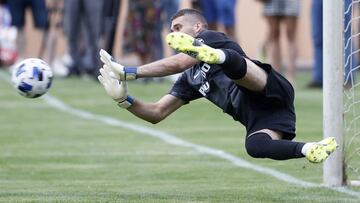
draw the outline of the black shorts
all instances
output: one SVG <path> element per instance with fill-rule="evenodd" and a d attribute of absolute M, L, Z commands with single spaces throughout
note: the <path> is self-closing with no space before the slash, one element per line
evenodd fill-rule
<path fill-rule="evenodd" d="M 291 84 L 282 75 L 277 72 L 268 64 L 262 63 L 258 61 L 252 61 L 266 71 L 268 74 L 267 83 L 263 92 L 254 92 L 247 90 L 243 90 L 248 96 L 249 109 L 251 114 L 248 118 L 248 124 L 246 125 L 247 131 L 247 135 L 262 129 L 269 129 L 281 132 L 283 133 L 283 139 L 292 140 L 295 136 L 295 124 L 296 118 L 294 106 L 294 90 Z"/>
<path fill-rule="evenodd" d="M 267 84 L 266 84 L 264 92 L 264 96 L 268 98 L 272 98 L 275 97 L 282 101 L 286 105 L 293 105 L 294 101 L 294 89 L 291 83 L 284 77 L 279 73 L 272 68 L 271 65 L 263 63 L 257 62 L 257 66 L 258 65 L 265 70 L 268 74 Z"/>

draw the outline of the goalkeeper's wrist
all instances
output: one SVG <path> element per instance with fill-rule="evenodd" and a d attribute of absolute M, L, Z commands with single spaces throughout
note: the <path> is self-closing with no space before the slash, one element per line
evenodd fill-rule
<path fill-rule="evenodd" d="M 114 100 L 117 101 L 117 105 L 122 108 L 126 109 L 130 107 L 134 102 L 134 98 L 128 95 L 127 95 L 125 99 L 118 101 L 120 100 Z"/>
<path fill-rule="evenodd" d="M 125 79 L 126 80 L 133 80 L 137 79 L 137 67 L 124 67 Z"/>

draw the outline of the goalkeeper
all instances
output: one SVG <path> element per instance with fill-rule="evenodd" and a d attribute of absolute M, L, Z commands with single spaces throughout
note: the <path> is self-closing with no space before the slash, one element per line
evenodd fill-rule
<path fill-rule="evenodd" d="M 193 100 L 204 97 L 220 108 L 226 113 L 245 126 L 247 131 L 245 145 L 247 151 L 250 156 L 257 158 L 268 158 L 278 160 L 284 160 L 305 157 L 312 163 L 321 163 L 338 147 L 333 137 L 329 137 L 319 142 L 305 143 L 292 141 L 295 135 L 294 89 L 290 83 L 269 65 L 248 58 L 240 46 L 225 35 L 219 32 L 207 30 L 207 23 L 201 13 L 193 9 L 184 9 L 178 11 L 171 19 L 171 32 L 166 38 L 167 44 L 180 53 L 170 57 L 137 67 L 125 67 L 118 63 L 104 50 L 100 50 L 100 58 L 104 64 L 100 71 L 99 80 L 107 92 L 119 105 L 140 118 L 155 124 L 164 119 L 183 105 L 187 104 Z M 155 103 L 145 103 L 128 95 L 126 81 L 144 77 L 159 77 L 182 72 L 182 73 L 168 94 Z"/>

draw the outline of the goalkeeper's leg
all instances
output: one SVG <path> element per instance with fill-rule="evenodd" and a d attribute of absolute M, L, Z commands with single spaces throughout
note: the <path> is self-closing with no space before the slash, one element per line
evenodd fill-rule
<path fill-rule="evenodd" d="M 203 43 L 202 42 L 187 34 L 179 32 L 174 32 L 167 35 L 166 40 L 169 46 L 178 51 L 189 55 L 199 60 L 209 64 L 217 64 L 221 63 L 223 59 L 221 59 L 221 54 L 218 50 L 208 46 Z"/>
<path fill-rule="evenodd" d="M 230 49 L 217 49 L 210 47 L 198 40 L 187 34 L 179 32 L 174 32 L 167 35 L 166 40 L 169 46 L 176 50 L 184 53 L 206 63 L 211 64 L 217 64 L 222 67 L 223 72 L 231 79 L 237 84 L 245 87 L 250 90 L 257 91 L 262 91 L 266 84 L 267 76 L 265 71 L 250 60 L 244 56 L 240 55 L 237 51 Z"/>
<path fill-rule="evenodd" d="M 247 138 L 245 143 L 246 149 L 249 155 L 255 158 L 268 158 L 278 160 L 285 160 L 289 159 L 306 157 L 310 162 L 315 163 L 320 163 L 327 159 L 330 154 L 335 151 L 338 145 L 333 137 L 330 137 L 316 143 L 308 143 L 296 142 L 288 140 L 273 140 L 268 134 L 261 132 L 254 134 Z"/>
<path fill-rule="evenodd" d="M 308 149 L 304 150 L 305 152 L 306 157 L 310 162 L 315 163 L 320 163 L 324 161 L 331 153 L 335 151 L 338 146 L 334 137 L 329 137 L 319 141 L 321 142 L 313 143 L 309 144 L 309 145 Z"/>
<path fill-rule="evenodd" d="M 245 143 L 246 149 L 249 155 L 255 158 L 268 158 L 278 160 L 284 160 L 296 158 L 301 158 L 305 156 L 301 151 L 305 143 L 298 142 L 294 142 L 289 140 L 275 140 L 268 134 L 263 132 L 259 132 L 254 134 L 247 138 Z"/>
<path fill-rule="evenodd" d="M 229 49 L 217 49 L 210 47 L 203 43 L 199 40 L 194 38 L 191 36 L 184 33 L 179 32 L 175 32 L 169 34 L 166 38 L 167 43 L 173 48 L 178 51 L 182 52 L 191 56 L 199 60 L 209 64 L 216 64 L 220 65 L 227 76 L 232 79 L 236 80 L 240 79 L 244 77 L 247 71 L 247 64 L 245 58 L 239 54 L 235 50 Z"/>

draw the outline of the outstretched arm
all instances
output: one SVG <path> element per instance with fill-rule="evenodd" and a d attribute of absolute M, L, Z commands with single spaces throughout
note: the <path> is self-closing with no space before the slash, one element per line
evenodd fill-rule
<path fill-rule="evenodd" d="M 165 118 L 184 104 L 184 101 L 173 96 L 169 94 L 163 97 L 158 101 L 155 103 L 145 103 L 141 101 L 137 100 L 135 100 L 131 106 L 127 109 L 129 111 L 136 116 L 142 119 L 152 123 L 155 124 L 161 121 Z"/>
<path fill-rule="evenodd" d="M 199 62 L 199 61 L 185 54 L 181 53 L 174 55 L 154 62 L 140 66 L 137 69 L 137 77 L 159 77 L 166 76 L 182 72 L 187 69 L 190 68 L 194 65 Z"/>
<path fill-rule="evenodd" d="M 187 69 L 191 67 L 200 61 L 191 57 L 185 54 L 181 53 L 147 64 L 137 67 L 126 67 L 122 65 L 115 61 L 113 57 L 104 50 L 100 50 L 100 60 L 104 63 L 103 67 L 110 69 L 113 73 L 110 77 L 116 78 L 122 81 L 127 80 L 133 80 L 142 77 L 160 77 L 182 72 Z"/>
<path fill-rule="evenodd" d="M 120 81 L 111 77 L 110 75 L 111 71 L 108 67 L 105 68 L 101 68 L 100 71 L 101 75 L 98 76 L 99 81 L 103 86 L 107 94 L 113 99 L 117 102 L 119 107 L 126 109 L 132 113 L 136 116 L 151 123 L 155 124 L 161 121 L 184 104 L 184 101 L 176 97 L 169 94 L 161 98 L 158 102 L 154 103 L 145 103 L 134 99 L 128 95 L 127 86 L 127 81 Z"/>

